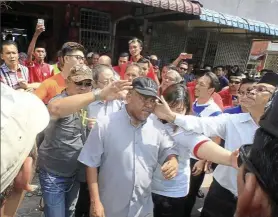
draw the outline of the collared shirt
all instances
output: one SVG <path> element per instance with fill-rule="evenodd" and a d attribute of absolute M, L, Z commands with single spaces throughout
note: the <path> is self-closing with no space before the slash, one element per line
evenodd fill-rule
<path fill-rule="evenodd" d="M 155 118 L 149 118 L 139 126 L 136 127 L 131 124 L 131 120 L 125 108 L 108 116 L 102 117 L 98 120 L 96 125 L 92 130 L 78 159 L 82 163 L 90 167 L 99 168 L 98 182 L 100 198 L 104 208 L 106 217 L 144 217 L 150 215 L 152 216 L 153 208 L 151 193 L 151 185 L 152 177 L 158 163 L 162 165 L 168 156 L 172 154 L 177 154 L 172 140 L 168 134 L 163 128 L 163 124 Z"/>
<path fill-rule="evenodd" d="M 29 78 L 29 73 L 28 68 L 20 64 L 18 64 L 18 68 L 16 72 L 10 70 L 6 64 L 5 63 L 0 66 L 1 79 L 1 83 L 2 82 L 11 87 L 14 89 L 16 89 L 20 88 L 19 81 L 19 80 L 28 82 Z"/>
<path fill-rule="evenodd" d="M 111 101 L 102 102 L 104 101 L 98 101 L 92 102 L 92 103 L 88 105 L 88 117 L 91 118 L 96 118 L 96 119 L 102 116 L 105 116 L 111 114 L 111 113 L 119 111 L 123 106 L 123 101 L 118 100 L 115 100 Z"/>
<path fill-rule="evenodd" d="M 189 190 L 190 178 L 191 171 L 190 166 L 190 158 L 192 154 L 197 157 L 196 155 L 198 147 L 205 142 L 211 140 L 203 135 L 185 131 L 181 128 L 178 128 L 175 132 L 175 126 L 168 123 L 164 125 L 167 131 L 173 138 L 176 143 L 179 150 L 179 165 L 178 172 L 177 176 L 170 180 L 166 180 L 161 173 L 161 167 L 159 164 L 156 170 L 153 178 L 152 187 L 152 192 L 156 194 L 162 195 L 168 197 L 176 198 L 180 197 L 184 197 L 188 194 Z"/>
<path fill-rule="evenodd" d="M 174 123 L 179 126 L 189 131 L 193 131 L 197 133 L 202 133 L 208 137 L 215 137 L 217 136 L 225 140 L 224 148 L 230 151 L 234 151 L 240 147 L 245 144 L 252 144 L 255 132 L 258 128 L 258 125 L 254 121 L 249 113 L 242 113 L 240 114 L 224 114 L 214 117 L 203 117 L 201 118 L 193 116 L 187 116 L 177 115 Z M 219 184 L 237 196 L 237 170 L 231 167 L 222 165 L 218 165 L 214 172 L 214 177 Z"/>
<path fill-rule="evenodd" d="M 206 103 L 204 104 L 199 104 L 197 100 L 194 102 L 192 110 L 193 110 L 193 114 L 196 116 L 202 117 L 217 116 L 221 114 L 222 114 L 222 112 L 218 105 L 214 102 L 212 98 Z"/>
<path fill-rule="evenodd" d="M 32 83 L 36 82 L 40 83 L 44 81 L 46 79 L 52 76 L 53 76 L 53 67 L 50 65 L 46 63 L 43 63 L 41 64 L 35 61 L 34 61 L 26 64 L 29 70 L 29 82 Z"/>
<path fill-rule="evenodd" d="M 223 112 L 224 113 L 232 114 L 236 114 L 243 113 L 241 106 L 239 106 L 241 105 L 237 106 L 225 109 Z"/>

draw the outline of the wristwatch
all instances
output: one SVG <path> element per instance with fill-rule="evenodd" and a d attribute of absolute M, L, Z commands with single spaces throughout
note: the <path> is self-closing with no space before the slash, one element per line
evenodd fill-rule
<path fill-rule="evenodd" d="M 101 90 L 99 89 L 96 90 L 92 93 L 94 93 L 95 101 L 101 101 L 101 97 L 100 96 Z"/>

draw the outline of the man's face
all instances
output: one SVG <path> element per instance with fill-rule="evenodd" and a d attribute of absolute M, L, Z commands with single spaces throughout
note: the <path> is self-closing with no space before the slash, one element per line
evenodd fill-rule
<path fill-rule="evenodd" d="M 218 67 L 216 70 L 216 74 L 218 77 L 222 77 L 224 74 L 223 68 L 222 67 Z"/>
<path fill-rule="evenodd" d="M 247 104 L 250 104 L 251 102 L 251 100 L 247 97 L 247 93 L 251 90 L 252 90 L 254 84 L 250 83 L 245 83 L 247 84 L 242 84 L 239 89 L 238 94 L 239 103 L 242 107 L 243 106 Z"/>
<path fill-rule="evenodd" d="M 154 110 L 154 109 L 156 105 L 156 98 L 151 96 L 147 96 L 139 94 L 136 90 L 131 90 L 127 95 L 126 99 L 127 103 L 128 110 L 135 119 L 139 121 L 145 121 Z"/>
<path fill-rule="evenodd" d="M 44 59 L 46 56 L 46 52 L 44 48 L 35 48 L 34 52 L 34 56 L 35 60 L 39 61 L 44 60 Z"/>
<path fill-rule="evenodd" d="M 164 78 L 162 80 L 161 87 L 163 91 L 167 89 L 167 88 L 173 84 L 177 83 L 176 82 L 176 77 L 175 73 L 174 73 L 170 71 L 169 72 L 165 74 Z"/>
<path fill-rule="evenodd" d="M 98 54 L 94 54 L 92 57 L 92 64 L 94 65 L 98 64 L 98 61 L 100 56 Z"/>
<path fill-rule="evenodd" d="M 163 79 L 167 73 L 169 69 L 165 66 L 162 68 L 162 74 L 161 72 L 162 81 Z"/>
<path fill-rule="evenodd" d="M 186 64 L 181 64 L 179 67 L 179 73 L 182 75 L 186 74 L 188 70 L 188 65 Z"/>
<path fill-rule="evenodd" d="M 84 53 L 81 51 L 75 51 L 71 53 L 66 55 L 64 58 L 64 65 L 65 65 L 69 68 L 70 68 L 78 64 L 84 64 L 85 56 L 84 58 Z"/>
<path fill-rule="evenodd" d="M 236 94 L 238 92 L 242 78 L 241 80 L 241 77 L 235 76 L 231 76 L 229 82 L 229 87 L 230 91 L 232 94 Z"/>
<path fill-rule="evenodd" d="M 147 75 L 149 71 L 149 64 L 147 63 L 138 63 L 141 67 L 143 71 L 143 74 L 142 72 L 143 76 L 147 76 Z"/>
<path fill-rule="evenodd" d="M 127 63 L 128 61 L 128 57 L 119 57 L 118 64 L 118 66 L 122 66 L 122 65 Z"/>
<path fill-rule="evenodd" d="M 10 65 L 14 65 L 18 64 L 18 60 L 19 56 L 18 55 L 18 51 L 16 47 L 17 46 L 11 45 L 5 45 L 3 46 L 3 50 L 1 56 L 1 57 L 8 66 Z"/>
<path fill-rule="evenodd" d="M 253 90 L 251 90 L 247 96 L 246 103 L 245 101 L 242 105 L 248 109 L 249 108 L 253 108 L 264 109 L 265 106 L 269 100 L 275 90 L 275 87 L 271 85 L 264 83 L 260 83 L 253 86 Z"/>
<path fill-rule="evenodd" d="M 195 89 L 195 96 L 198 97 L 207 98 L 205 97 L 210 97 L 214 91 L 214 88 L 210 88 L 210 85 L 211 81 L 209 77 L 205 75 L 201 77 L 197 80 L 197 83 Z"/>
<path fill-rule="evenodd" d="M 128 67 L 124 75 L 124 80 L 127 80 L 131 82 L 134 81 L 132 80 L 138 77 L 140 77 L 139 71 L 140 71 L 138 67 L 135 67 L 131 66 L 129 67 Z"/>
<path fill-rule="evenodd" d="M 90 92 L 92 89 L 92 80 L 90 80 L 88 79 L 77 82 L 75 82 L 69 78 L 67 80 L 67 90 L 69 95 L 74 95 L 86 93 Z"/>
<path fill-rule="evenodd" d="M 129 46 L 129 51 L 132 57 L 133 56 L 139 56 L 142 50 L 142 49 L 141 45 L 137 42 L 132 42 L 134 43 L 130 43 Z"/>
<path fill-rule="evenodd" d="M 96 88 L 102 89 L 108 85 L 113 81 L 114 81 L 114 76 L 113 71 L 109 69 L 106 69 L 100 73 L 99 76 L 98 81 L 96 83 Z"/>

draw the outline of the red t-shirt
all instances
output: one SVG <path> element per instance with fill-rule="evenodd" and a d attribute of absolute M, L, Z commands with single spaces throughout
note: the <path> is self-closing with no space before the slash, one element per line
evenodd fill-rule
<path fill-rule="evenodd" d="M 227 89 L 224 89 L 217 93 L 221 96 L 223 103 L 224 107 L 226 108 L 231 107 L 233 106 L 232 97 L 231 92 L 230 94 L 229 88 L 225 88 Z"/>
<path fill-rule="evenodd" d="M 148 71 L 147 77 L 148 77 L 155 81 L 155 74 L 154 69 L 152 65 L 153 64 L 150 64 L 149 73 Z M 124 75 L 126 70 L 127 64 L 133 62 L 132 58 L 130 58 L 130 61 L 126 64 L 123 65 L 121 70 L 120 75 L 121 79 L 124 79 Z"/>
<path fill-rule="evenodd" d="M 189 92 L 191 104 L 192 105 L 194 101 L 195 103 L 196 98 L 195 95 L 195 91 L 196 81 L 192 81 L 194 82 L 189 82 L 187 83 L 187 87 Z M 217 105 L 219 106 L 222 111 L 223 111 L 224 108 L 221 96 L 217 93 L 215 91 L 212 95 L 212 98 Z M 191 84 L 188 85 L 188 83 L 189 83 Z"/>
<path fill-rule="evenodd" d="M 115 66 L 113 67 L 114 71 L 116 71 L 120 76 L 121 70 L 122 69 L 118 66 Z"/>
<path fill-rule="evenodd" d="M 46 63 L 44 63 L 40 64 L 34 61 L 35 62 L 27 62 L 26 65 L 28 67 L 29 73 L 29 83 L 33 83 L 36 82 L 40 83 L 44 81 L 46 79 L 52 76 L 53 76 L 53 67 L 50 65 Z"/>

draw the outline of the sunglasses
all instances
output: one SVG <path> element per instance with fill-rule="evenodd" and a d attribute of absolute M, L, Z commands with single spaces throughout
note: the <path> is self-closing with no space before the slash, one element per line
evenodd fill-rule
<path fill-rule="evenodd" d="M 84 82 L 80 81 L 82 82 L 75 82 L 74 81 L 75 85 L 82 87 L 80 86 L 91 87 L 92 85 L 92 83 L 90 82 Z"/>

